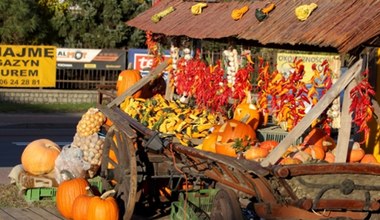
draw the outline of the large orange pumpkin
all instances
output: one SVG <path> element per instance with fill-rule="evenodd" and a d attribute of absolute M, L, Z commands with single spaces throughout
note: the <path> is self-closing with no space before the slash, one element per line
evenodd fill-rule
<path fill-rule="evenodd" d="M 60 183 L 57 189 L 56 198 L 56 205 L 59 212 L 64 217 L 69 219 L 73 217 L 73 215 L 72 211 L 74 202 L 77 197 L 81 195 L 86 195 L 87 192 L 86 189 L 89 185 L 87 181 L 85 179 L 81 178 L 74 178 L 74 179 L 64 181 L 64 182 Z"/>
<path fill-rule="evenodd" d="M 258 127 L 260 123 L 260 113 L 256 106 L 252 104 L 243 102 L 238 105 L 237 106 L 234 111 L 233 119 L 244 122 L 245 123 L 251 125 L 254 130 L 256 130 Z"/>
<path fill-rule="evenodd" d="M 89 205 L 87 219 L 96 220 L 118 220 L 119 218 L 119 209 L 116 201 L 112 196 L 111 198 L 110 194 L 115 192 L 112 190 L 104 193 L 101 197 L 97 196 L 92 197 L 89 203 Z"/>
<path fill-rule="evenodd" d="M 61 151 L 60 147 L 54 142 L 48 139 L 39 139 L 29 143 L 23 151 L 21 158 L 21 162 L 25 171 L 35 175 L 40 175 L 49 173 L 54 170 L 55 165 L 55 161 Z"/>
<path fill-rule="evenodd" d="M 216 153 L 215 149 L 215 145 L 217 140 L 218 135 L 219 134 L 215 132 L 214 134 L 214 132 L 212 133 L 205 137 L 205 138 L 202 143 L 202 150 L 212 152 Z"/>
<path fill-rule="evenodd" d="M 119 74 L 116 86 L 117 92 L 117 96 L 119 96 L 123 93 L 129 88 L 141 79 L 141 75 L 139 71 L 137 70 L 124 70 Z M 140 90 L 133 94 L 134 99 L 140 97 L 141 93 L 141 90 Z"/>
<path fill-rule="evenodd" d="M 256 134 L 252 127 L 249 125 L 237 120 L 233 119 L 226 121 L 218 130 L 217 129 L 218 135 L 217 140 L 215 144 L 215 149 L 216 153 L 222 154 L 235 157 L 236 155 L 235 149 L 232 147 L 236 139 L 246 140 L 247 139 L 253 140 L 256 139 Z"/>

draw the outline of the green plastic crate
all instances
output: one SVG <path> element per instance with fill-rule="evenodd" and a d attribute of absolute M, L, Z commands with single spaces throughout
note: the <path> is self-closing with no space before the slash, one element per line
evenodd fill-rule
<path fill-rule="evenodd" d="M 271 127 L 262 128 L 257 130 L 257 137 L 259 141 L 272 140 L 274 140 L 280 142 L 288 135 L 288 132 L 283 130 L 281 127 L 277 126 L 269 126 Z M 302 143 L 302 136 L 298 138 L 293 144 L 297 145 Z"/>
<path fill-rule="evenodd" d="M 29 202 L 39 201 L 44 200 L 48 200 L 55 201 L 56 199 L 56 195 L 57 187 L 42 187 L 40 188 L 30 188 L 26 189 L 24 196 L 26 201 Z M 101 193 L 102 191 L 102 184 L 101 177 L 98 176 L 91 179 L 88 179 L 89 184 L 96 189 Z"/>
<path fill-rule="evenodd" d="M 56 197 L 56 187 L 51 187 L 47 188 L 32 188 L 26 189 L 25 195 L 25 199 L 27 202 L 31 202 L 45 200 L 50 200 L 55 201 Z"/>
<path fill-rule="evenodd" d="M 187 200 L 185 200 L 185 194 L 181 193 L 178 201 L 172 203 L 171 208 L 170 219 L 173 220 L 184 220 L 182 219 L 197 220 L 210 219 L 209 215 L 210 215 L 212 207 L 212 203 L 215 196 L 219 189 L 202 189 L 198 191 L 187 192 Z"/>

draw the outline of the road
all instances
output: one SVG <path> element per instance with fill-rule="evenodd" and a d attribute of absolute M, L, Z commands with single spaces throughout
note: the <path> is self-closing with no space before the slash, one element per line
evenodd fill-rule
<path fill-rule="evenodd" d="M 21 163 L 21 155 L 23 150 L 27 144 L 36 139 L 45 138 L 52 140 L 61 146 L 71 143 L 76 131 L 76 125 L 79 121 L 82 114 L 78 113 L 58 114 L 37 114 L 33 113 L 29 114 L 24 113 L 22 114 L 8 114 L 0 113 L 0 183 L 9 183 L 7 176 L 9 172 L 10 168 Z"/>

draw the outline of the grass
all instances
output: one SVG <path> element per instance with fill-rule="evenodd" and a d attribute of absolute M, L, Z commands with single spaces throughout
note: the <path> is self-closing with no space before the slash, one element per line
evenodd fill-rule
<path fill-rule="evenodd" d="M 0 113 L 79 113 L 86 112 L 89 108 L 94 107 L 96 107 L 96 103 L 90 103 L 68 104 L 28 104 L 8 103 L 1 103 L 0 106 Z"/>

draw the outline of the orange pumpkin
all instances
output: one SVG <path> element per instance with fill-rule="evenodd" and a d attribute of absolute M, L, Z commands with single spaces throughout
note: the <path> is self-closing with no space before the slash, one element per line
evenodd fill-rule
<path fill-rule="evenodd" d="M 349 153 L 348 158 L 348 162 L 352 162 L 351 163 L 355 162 L 359 162 L 364 157 L 365 153 L 364 149 L 361 148 L 359 143 L 355 141 L 350 152 Z"/>
<path fill-rule="evenodd" d="M 260 113 L 256 106 L 252 104 L 243 102 L 238 105 L 237 106 L 234 111 L 233 119 L 244 122 L 244 123 L 248 124 L 255 130 L 259 127 L 260 121 Z"/>
<path fill-rule="evenodd" d="M 373 154 L 365 154 L 361 160 L 360 159 L 360 163 L 371 164 L 378 164 L 378 162 L 376 158 Z"/>
<path fill-rule="evenodd" d="M 329 163 L 334 163 L 335 161 L 335 155 L 331 152 L 329 151 L 325 153 L 325 157 L 324 160 Z"/>
<path fill-rule="evenodd" d="M 119 218 L 119 209 L 116 200 L 111 196 L 109 196 L 115 192 L 114 190 L 111 190 L 106 192 L 101 196 L 96 196 L 92 197 L 89 203 L 89 205 L 87 219 L 96 220 L 118 220 Z"/>
<path fill-rule="evenodd" d="M 89 219 L 87 217 L 89 205 L 89 203 L 92 197 L 94 196 L 91 190 L 90 186 L 86 186 L 87 194 L 85 194 L 77 196 L 73 203 L 72 210 L 72 219 L 75 220 L 85 220 Z"/>
<path fill-rule="evenodd" d="M 269 151 L 267 149 L 255 146 L 251 146 L 249 149 L 244 152 L 244 157 L 248 160 L 256 160 L 264 158 L 269 154 Z"/>
<path fill-rule="evenodd" d="M 305 152 L 312 156 L 313 159 L 322 160 L 325 158 L 325 152 L 323 148 L 319 146 L 313 145 L 311 145 L 306 148 L 305 148 L 304 152 Z"/>
<path fill-rule="evenodd" d="M 141 79 L 141 75 L 139 71 L 137 70 L 124 70 L 119 74 L 116 86 L 117 93 L 117 96 L 119 96 L 123 93 L 129 88 Z M 141 93 L 141 89 L 133 94 L 133 97 L 136 98 L 140 97 Z"/>
<path fill-rule="evenodd" d="M 215 145 L 217 140 L 218 134 L 219 133 L 214 132 L 212 133 L 205 137 L 205 138 L 202 143 L 202 150 L 211 152 L 215 153 L 216 152 L 215 149 Z"/>
<path fill-rule="evenodd" d="M 23 151 L 21 158 L 21 162 L 25 171 L 35 175 L 40 175 L 50 173 L 55 167 L 55 161 L 61 151 L 60 147 L 52 141 L 48 139 L 40 139 L 30 142 Z"/>
<path fill-rule="evenodd" d="M 268 140 L 261 142 L 259 145 L 259 147 L 267 150 L 270 152 L 271 151 L 279 144 L 279 142 L 274 140 Z"/>
<path fill-rule="evenodd" d="M 215 145 L 215 149 L 216 153 L 223 154 L 229 156 L 237 157 L 236 152 L 233 146 L 236 139 L 241 139 L 243 140 L 248 139 L 253 140 L 257 137 L 255 132 L 250 125 L 244 123 L 234 119 L 231 119 L 226 122 L 216 131 L 218 134 L 217 139 Z"/>
<path fill-rule="evenodd" d="M 279 163 L 279 164 L 284 165 L 289 165 L 298 164 L 302 164 L 302 161 L 299 159 L 298 158 L 294 158 L 286 157 L 287 158 L 282 158 Z"/>
<path fill-rule="evenodd" d="M 81 195 L 86 195 L 87 191 L 86 189 L 89 185 L 87 181 L 85 179 L 81 178 L 74 178 L 74 179 L 64 181 L 64 182 L 60 183 L 57 189 L 56 196 L 56 206 L 60 214 L 64 217 L 69 219 L 73 217 L 73 215 L 72 211 L 74 202 L 77 197 Z"/>

